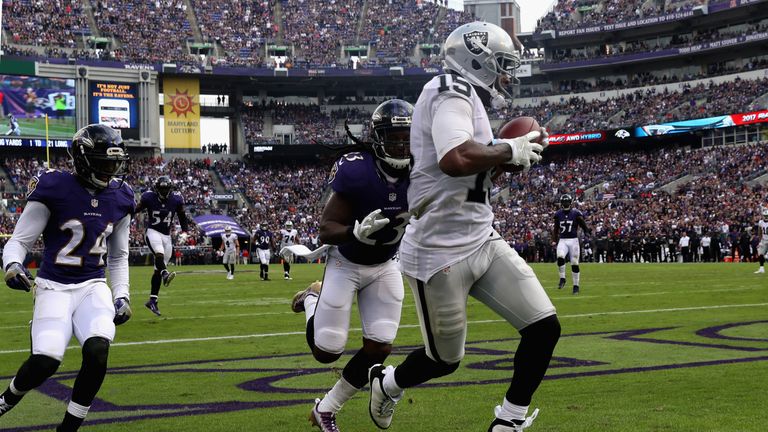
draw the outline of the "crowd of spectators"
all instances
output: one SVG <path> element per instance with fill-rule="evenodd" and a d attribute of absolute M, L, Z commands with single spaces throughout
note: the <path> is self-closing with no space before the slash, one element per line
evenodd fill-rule
<path fill-rule="evenodd" d="M 249 66 L 260 65 L 264 63 L 264 49 L 265 41 L 274 37 L 278 29 L 272 13 L 276 0 L 245 1 L 193 0 L 191 2 L 201 34 L 205 40 L 215 41 L 220 43 L 225 52 L 224 58 L 225 62 L 217 61 L 217 65 Z"/>
<path fill-rule="evenodd" d="M 3 13 L 6 18 L 3 23 L 13 43 L 23 45 L 75 47 L 77 38 L 91 33 L 86 17 L 83 11 L 81 1 L 75 0 L 33 0 L 21 1 L 3 0 Z"/>
<path fill-rule="evenodd" d="M 711 81 L 693 86 L 684 84 L 682 91 L 657 91 L 648 88 L 642 89 L 616 97 L 605 99 L 596 99 L 589 102 L 579 96 L 561 99 L 560 103 L 543 102 L 534 106 L 514 107 L 490 113 L 492 118 L 507 119 L 522 115 L 527 115 L 536 118 L 540 124 L 545 124 L 555 116 L 561 116 L 566 119 L 561 123 L 549 125 L 552 132 L 571 132 L 620 127 L 632 124 L 653 124 L 708 117 L 767 108 L 764 103 L 756 102 L 768 92 L 768 78 L 753 80 L 737 79 L 717 84 Z"/>
<path fill-rule="evenodd" d="M 738 146 L 722 146 L 694 149 L 679 147 L 657 147 L 640 151 L 613 151 L 598 153 L 553 153 L 527 173 L 505 174 L 496 180 L 494 201 L 495 227 L 529 261 L 553 260 L 552 217 L 562 193 L 572 193 L 594 235 L 586 240 L 586 259 L 604 261 L 670 261 L 679 259 L 680 251 L 674 248 L 685 232 L 694 244 L 704 237 L 712 239 L 718 247 L 717 253 L 696 246 L 685 260 L 705 260 L 739 253 L 742 259 L 754 259 L 755 224 L 766 201 L 766 189 L 760 185 L 750 186 L 749 181 L 767 173 L 768 141 Z M 326 180 L 331 162 L 266 164 L 239 160 L 190 160 L 139 159 L 132 162 L 130 175 L 126 178 L 138 195 L 160 174 L 170 175 L 186 202 L 189 214 L 226 212 L 250 232 L 265 224 L 275 233 L 290 220 L 301 234 L 300 240 L 309 246 L 316 245 L 319 219 L 327 193 Z M 3 165 L 5 173 L 20 190 L 28 177 L 43 168 L 42 162 L 31 158 L 6 158 Z M 215 209 L 212 201 L 213 183 L 210 176 L 218 176 L 227 191 L 242 194 L 246 199 L 245 206 Z M 24 206 L 23 198 L 0 212 L 0 230 L 9 233 Z M 176 236 L 177 244 L 192 249 L 207 242 L 200 232 L 195 231 Z M 144 247 L 142 218 L 138 218 L 131 230 L 131 246 Z M 68 169 L 65 159 L 58 159 L 57 167 Z"/>
<path fill-rule="evenodd" d="M 547 30 L 567 30 L 605 24 L 613 24 L 662 15 L 672 13 L 692 10 L 694 7 L 707 4 L 708 0 L 654 0 L 643 2 L 629 2 L 621 0 L 596 0 L 592 1 L 574 0 L 558 0 L 551 11 L 538 21 L 535 31 L 539 32 Z"/>
<path fill-rule="evenodd" d="M 688 33 L 681 33 L 634 40 L 622 40 L 611 44 L 599 43 L 581 46 L 577 49 L 573 48 L 555 49 L 545 61 L 556 63 L 622 56 L 631 54 L 656 52 L 670 49 L 686 47 L 704 43 L 723 40 L 736 37 L 763 34 L 768 28 L 768 19 L 757 22 L 749 22 L 739 25 L 732 25 L 716 28 L 709 28 L 701 30 L 693 30 Z"/>
<path fill-rule="evenodd" d="M 199 64 L 200 60 L 188 52 L 186 42 L 193 37 L 193 32 L 187 16 L 187 6 L 184 0 L 90 0 L 95 22 L 102 36 L 118 38 L 120 48 L 113 49 L 113 55 L 116 60 L 152 63 L 176 62 L 180 64 Z"/>
<path fill-rule="evenodd" d="M 509 186 L 509 195 L 496 205 L 497 228 L 530 260 L 553 260 L 553 251 L 551 246 L 552 217 L 561 194 L 569 193 L 577 197 L 588 224 L 596 232 L 588 243 L 594 249 L 600 249 L 601 253 L 594 252 L 604 261 L 625 259 L 608 254 L 606 244 L 614 241 L 613 250 L 630 250 L 620 244 L 625 241 L 653 243 L 661 239 L 678 238 L 683 232 L 700 237 L 705 233 L 716 235 L 723 248 L 734 243 L 722 229 L 725 224 L 738 233 L 749 231 L 760 217 L 760 207 L 766 205 L 766 190 L 761 186 L 749 187 L 747 181 L 766 173 L 765 162 L 768 155 L 768 142 L 741 146 L 717 147 L 696 150 L 672 148 L 640 152 L 615 152 L 577 156 L 560 155 L 524 174 L 512 176 L 501 182 Z M 684 181 L 670 193 L 660 187 L 689 174 L 693 180 Z M 599 241 L 604 245 L 598 248 L 594 245 Z M 639 260 L 634 254 L 630 259 Z"/>
<path fill-rule="evenodd" d="M 35 0 L 19 1 L 3 0 L 9 18 L 3 22 L 14 44 L 44 46 L 48 57 L 111 60 L 147 63 L 175 62 L 182 65 L 201 65 L 206 62 L 219 66 L 273 67 L 277 64 L 266 56 L 265 47 L 267 43 L 291 47 L 281 66 L 310 68 L 317 67 L 352 67 L 349 56 L 342 54 L 342 46 L 372 46 L 376 54 L 359 62 L 356 67 L 432 64 L 436 56 L 419 57 L 415 47 L 420 43 L 441 42 L 449 32 L 459 24 L 473 20 L 471 15 L 448 8 L 445 3 L 414 0 L 380 0 L 364 2 L 341 0 L 331 2 L 316 0 L 260 0 L 256 1 L 190 0 L 88 0 L 97 29 L 89 29 L 88 14 L 81 2 L 73 0 Z M 92 33 L 116 40 L 101 50 L 89 45 L 86 39 L 79 46 L 75 37 Z M 186 42 L 214 42 L 209 59 L 190 53 Z M 13 54 L 40 57 L 40 51 L 12 48 Z M 188 4 L 191 8 L 202 40 L 195 40 L 195 32 L 189 17 Z"/>

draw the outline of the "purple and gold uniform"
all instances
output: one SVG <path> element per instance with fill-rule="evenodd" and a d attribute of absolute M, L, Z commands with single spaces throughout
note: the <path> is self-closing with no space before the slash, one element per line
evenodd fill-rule
<path fill-rule="evenodd" d="M 355 220 L 361 220 L 373 210 L 382 209 L 382 215 L 391 220 L 385 227 L 373 234 L 371 238 L 377 241 L 374 245 L 368 245 L 355 240 L 338 246 L 339 251 L 345 258 L 354 263 L 365 265 L 379 264 L 387 261 L 395 255 L 409 219 L 407 199 L 408 177 L 403 178 L 394 183 L 387 181 L 376 167 L 376 159 L 368 153 L 349 153 L 340 158 L 333 167 L 329 182 L 334 192 L 355 204 L 352 215 Z"/>

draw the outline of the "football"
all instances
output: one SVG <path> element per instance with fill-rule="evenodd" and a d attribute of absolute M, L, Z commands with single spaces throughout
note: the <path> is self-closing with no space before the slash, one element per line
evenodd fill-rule
<path fill-rule="evenodd" d="M 498 132 L 498 138 L 510 139 L 522 136 L 532 131 L 538 131 L 542 129 L 534 117 L 524 116 L 512 119 L 503 125 Z M 507 164 L 499 165 L 500 169 L 506 172 L 518 172 L 523 170 L 523 166 Z"/>
<path fill-rule="evenodd" d="M 499 129 L 498 138 L 512 139 L 522 136 L 532 131 L 539 131 L 542 129 L 534 117 L 522 116 L 524 117 L 518 117 L 507 122 Z"/>

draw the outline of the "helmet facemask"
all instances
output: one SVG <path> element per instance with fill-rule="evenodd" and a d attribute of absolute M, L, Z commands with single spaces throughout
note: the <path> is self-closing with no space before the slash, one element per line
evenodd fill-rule
<path fill-rule="evenodd" d="M 372 145 L 375 156 L 395 169 L 400 170 L 408 168 L 411 162 L 410 151 L 410 131 L 411 117 L 392 117 L 390 127 L 382 127 L 374 128 L 373 133 L 374 142 Z"/>
<path fill-rule="evenodd" d="M 122 180 L 127 171 L 127 164 L 129 158 L 124 148 L 120 147 L 107 147 L 103 155 L 95 151 L 95 146 L 91 140 L 85 137 L 80 137 L 75 146 L 74 144 L 70 155 L 74 161 L 75 170 L 78 176 L 91 185 L 98 189 L 104 189 L 109 187 L 111 180 L 116 179 Z"/>
<path fill-rule="evenodd" d="M 173 188 L 173 184 L 168 177 L 162 177 L 157 180 L 154 189 L 158 196 L 163 199 L 167 199 L 171 192 Z"/>

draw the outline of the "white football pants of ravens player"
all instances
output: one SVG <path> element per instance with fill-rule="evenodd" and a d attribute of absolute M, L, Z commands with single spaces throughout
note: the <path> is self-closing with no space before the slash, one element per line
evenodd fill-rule
<path fill-rule="evenodd" d="M 476 252 L 458 263 L 449 266 L 434 275 L 425 283 L 409 276 L 405 276 L 414 294 L 423 337 L 427 354 L 432 360 L 449 364 L 456 364 L 463 359 L 467 327 L 467 300 L 469 295 L 483 303 L 519 330 L 542 319 L 555 314 L 555 308 L 531 268 L 498 234 L 494 233 L 498 238 L 487 242 Z"/>
<path fill-rule="evenodd" d="M 574 266 L 579 266 L 580 254 L 579 238 L 560 238 L 557 244 L 556 251 L 556 257 L 564 262 L 566 256 L 570 256 L 570 263 L 573 270 Z M 572 271 L 573 286 L 580 286 L 580 271 Z M 559 278 L 564 281 L 566 271 L 565 266 L 566 265 L 558 266 Z"/>
<path fill-rule="evenodd" d="M 257 253 L 260 264 L 267 265 L 270 263 L 271 255 L 271 251 L 268 249 L 257 249 Z"/>
<path fill-rule="evenodd" d="M 44 355 L 61 361 L 73 333 L 81 345 L 91 337 L 101 337 L 112 342 L 115 335 L 115 325 L 113 321 L 115 314 L 111 290 L 104 280 L 91 280 L 78 284 L 63 284 L 44 279 L 38 278 L 36 282 L 33 319 L 31 328 L 32 354 Z"/>
<path fill-rule="evenodd" d="M 316 346 L 325 352 L 339 354 L 343 352 L 347 341 L 351 315 L 351 309 L 356 295 L 362 327 L 362 337 L 373 341 L 390 344 L 394 341 L 400 320 L 404 291 L 401 272 L 395 260 L 390 260 L 378 265 L 362 265 L 351 262 L 342 256 L 335 247 L 330 247 L 328 254 L 328 259 L 322 284 L 320 297 L 308 296 L 305 302 L 306 321 L 314 315 L 314 341 Z M 308 303 L 317 298 L 316 308 Z"/>
<path fill-rule="evenodd" d="M 170 260 L 172 255 L 172 245 L 171 236 L 163 234 L 153 229 L 148 228 L 145 235 L 145 241 L 152 254 L 162 253 L 164 257 L 163 261 L 166 267 Z M 153 269 L 159 270 L 156 264 Z"/>

